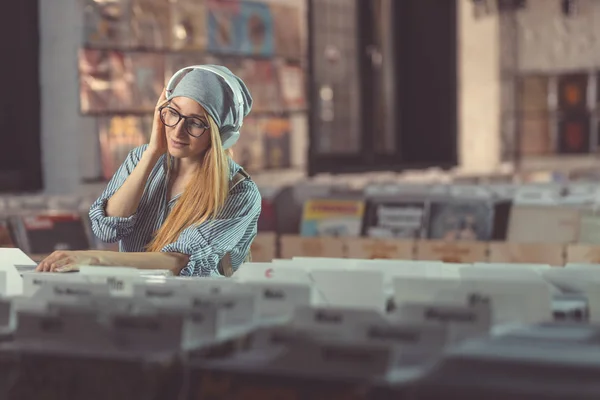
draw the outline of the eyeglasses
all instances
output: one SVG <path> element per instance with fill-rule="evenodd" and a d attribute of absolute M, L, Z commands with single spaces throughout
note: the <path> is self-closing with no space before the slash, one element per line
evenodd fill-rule
<path fill-rule="evenodd" d="M 161 120 L 165 126 L 172 128 L 178 125 L 183 118 L 186 132 L 191 136 L 197 138 L 201 137 L 209 128 L 208 124 L 203 120 L 197 117 L 191 117 L 183 115 L 173 108 L 169 106 L 165 106 L 160 109 L 160 116 Z"/>

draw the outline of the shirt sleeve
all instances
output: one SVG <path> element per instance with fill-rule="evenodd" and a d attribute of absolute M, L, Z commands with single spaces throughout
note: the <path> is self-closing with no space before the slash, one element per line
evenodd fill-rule
<path fill-rule="evenodd" d="M 181 233 L 177 241 L 164 247 L 162 252 L 175 252 L 189 255 L 189 263 L 182 269 L 180 276 L 211 276 L 220 275 L 218 268 L 219 263 L 225 254 L 234 249 L 243 238 L 251 224 L 256 224 L 261 210 L 261 195 L 254 181 L 246 180 L 235 187 L 230 193 L 222 210 L 216 218 L 207 221 L 199 225 L 188 228 Z"/>
<path fill-rule="evenodd" d="M 128 217 L 115 217 L 107 216 L 105 209 L 107 202 L 122 185 L 132 172 L 140 160 L 143 153 L 148 145 L 144 145 L 136 148 L 130 151 L 126 159 L 116 172 L 101 195 L 92 205 L 89 212 L 92 230 L 95 236 L 104 242 L 110 243 L 119 241 L 131 234 L 133 231 L 137 217 L 137 212 Z"/>

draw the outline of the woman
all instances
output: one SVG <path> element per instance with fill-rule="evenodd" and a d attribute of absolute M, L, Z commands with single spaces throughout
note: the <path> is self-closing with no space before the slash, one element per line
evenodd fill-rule
<path fill-rule="evenodd" d="M 89 210 L 93 233 L 105 242 L 119 242 L 121 252 L 99 251 L 61 251 L 53 253 L 39 264 L 37 271 L 70 271 L 80 265 L 129 266 L 142 269 L 169 269 L 176 275 L 191 276 L 229 275 L 246 259 L 257 230 L 257 222 L 261 209 L 261 199 L 257 186 L 231 158 L 229 149 L 237 140 L 243 119 L 251 111 L 252 99 L 244 83 L 227 68 L 209 65 L 192 67 L 179 71 L 173 78 L 159 100 L 154 115 L 153 127 L 149 143 L 131 151 L 126 160 L 112 178 L 104 192 Z"/>

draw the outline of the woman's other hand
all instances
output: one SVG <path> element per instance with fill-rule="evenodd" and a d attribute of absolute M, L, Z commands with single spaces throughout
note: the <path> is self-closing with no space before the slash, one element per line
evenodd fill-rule
<path fill-rule="evenodd" d="M 153 155 L 159 156 L 167 152 L 167 145 L 165 127 L 161 120 L 160 115 L 160 107 L 166 103 L 166 89 L 163 90 L 155 108 L 153 119 L 153 124 L 148 149 Z"/>

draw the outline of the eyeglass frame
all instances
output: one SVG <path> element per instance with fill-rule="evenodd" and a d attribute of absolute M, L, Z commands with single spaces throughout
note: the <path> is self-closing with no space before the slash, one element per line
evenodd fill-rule
<path fill-rule="evenodd" d="M 168 127 L 173 128 L 177 126 L 182 120 L 186 121 L 189 119 L 200 119 L 196 116 L 186 116 L 180 113 L 180 112 L 168 104 L 159 108 L 159 116 L 163 124 Z M 170 125 L 165 122 L 162 113 L 163 109 L 168 109 L 176 113 L 179 117 L 178 121 L 174 124 Z M 187 123 L 184 127 L 187 134 L 194 138 L 199 138 L 203 136 L 209 129 L 210 131 L 210 126 L 207 126 L 202 133 L 198 137 L 190 133 Z"/>

